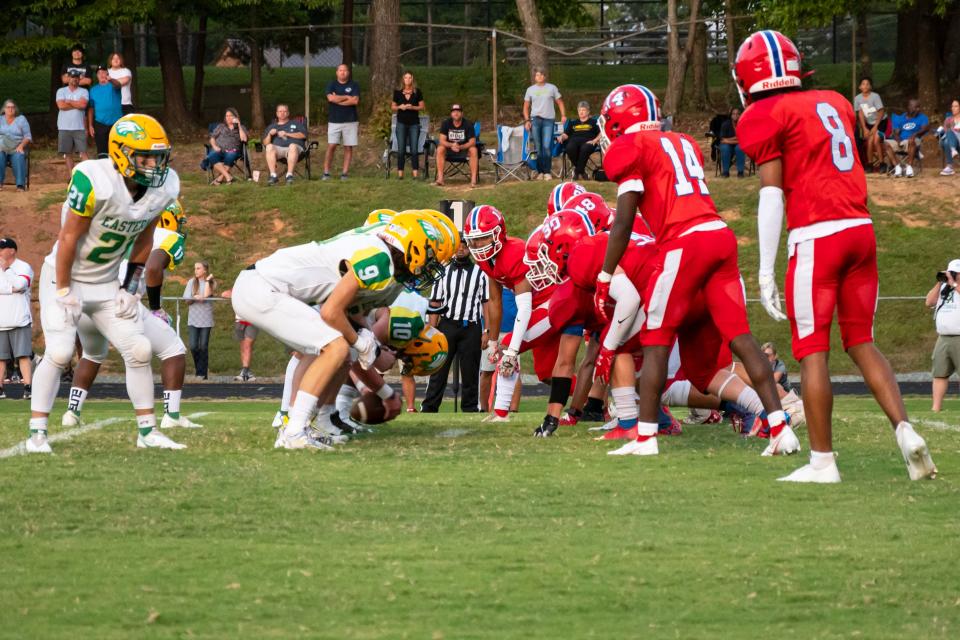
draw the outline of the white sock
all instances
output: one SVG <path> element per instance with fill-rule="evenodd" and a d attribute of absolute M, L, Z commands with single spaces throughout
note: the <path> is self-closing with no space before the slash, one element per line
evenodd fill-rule
<path fill-rule="evenodd" d="M 88 394 L 89 391 L 76 386 L 72 386 L 70 389 L 68 399 L 68 410 L 69 410 L 79 415 L 82 410 L 83 405 Z"/>
<path fill-rule="evenodd" d="M 502 412 L 504 416 L 508 413 L 515 388 L 519 380 L 519 373 L 515 373 L 509 377 L 497 375 L 496 385 L 494 409 L 497 413 Z"/>
<path fill-rule="evenodd" d="M 635 399 L 635 394 L 634 387 L 620 387 L 610 389 L 617 412 L 617 419 L 625 421 L 637 419 L 638 413 L 638 406 Z"/>
<path fill-rule="evenodd" d="M 36 418 L 30 418 L 29 425 L 29 429 L 31 432 L 36 431 L 42 431 L 45 433 L 47 429 L 48 419 L 47 417 L 38 417 Z"/>
<path fill-rule="evenodd" d="M 835 457 L 833 451 L 821 452 L 811 450 L 810 459 L 810 464 L 814 469 L 821 470 L 835 463 Z"/>
<path fill-rule="evenodd" d="M 291 399 L 293 391 L 293 380 L 295 371 L 300 361 L 295 355 L 289 361 L 286 368 L 284 379 L 284 383 L 280 407 L 280 412 L 289 412 Z"/>
<path fill-rule="evenodd" d="M 318 397 L 301 390 L 297 394 L 295 401 L 289 413 L 289 421 L 285 428 L 285 435 L 292 436 L 297 435 L 303 431 L 311 420 L 314 413 L 317 407 Z"/>
<path fill-rule="evenodd" d="M 764 409 L 761 401 L 758 395 L 754 389 L 750 387 L 745 387 L 738 396 L 735 402 L 755 414 L 760 414 Z"/>
<path fill-rule="evenodd" d="M 170 415 L 175 418 L 179 418 L 182 393 L 182 390 L 163 390 L 164 404 L 164 413 Z"/>
<path fill-rule="evenodd" d="M 135 367 L 127 365 L 126 370 L 126 387 L 128 395 L 133 405 L 134 409 L 138 410 L 143 409 L 153 409 L 154 405 L 154 390 L 152 372 L 149 365 L 145 366 Z"/>
<path fill-rule="evenodd" d="M 145 415 L 137 415 L 137 425 L 141 435 L 147 435 L 156 425 L 156 418 L 154 414 L 149 414 Z"/>
<path fill-rule="evenodd" d="M 637 426 L 638 432 L 638 436 L 652 436 L 657 434 L 658 430 L 658 424 L 655 422 L 644 422 L 640 421 Z"/>
<path fill-rule="evenodd" d="M 351 385 L 344 384 L 340 388 L 335 403 L 336 408 L 342 418 L 348 417 L 354 400 L 361 395 L 358 390 Z"/>
<path fill-rule="evenodd" d="M 786 415 L 783 410 L 780 410 L 769 413 L 767 417 L 768 423 L 771 428 L 775 428 L 786 423 Z"/>

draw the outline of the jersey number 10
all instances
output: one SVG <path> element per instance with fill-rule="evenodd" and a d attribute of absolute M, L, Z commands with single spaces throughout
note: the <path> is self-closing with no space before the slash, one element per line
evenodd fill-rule
<path fill-rule="evenodd" d="M 669 157 L 673 165 L 676 177 L 675 189 L 677 196 L 684 196 L 694 193 L 694 182 L 695 180 L 701 195 L 710 195 L 704 180 L 705 174 L 692 143 L 684 138 L 679 138 L 684 158 L 682 163 L 675 145 L 668 137 L 661 137 L 661 144 L 663 149 Z"/>

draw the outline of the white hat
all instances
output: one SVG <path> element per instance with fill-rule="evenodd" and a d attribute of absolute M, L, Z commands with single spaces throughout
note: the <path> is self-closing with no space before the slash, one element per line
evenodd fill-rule
<path fill-rule="evenodd" d="M 950 261 L 948 265 L 946 270 L 954 272 L 960 272 L 960 259 L 955 259 Z"/>

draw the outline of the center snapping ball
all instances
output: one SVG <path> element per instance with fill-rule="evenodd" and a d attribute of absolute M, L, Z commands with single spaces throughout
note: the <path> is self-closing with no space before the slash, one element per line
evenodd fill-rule
<path fill-rule="evenodd" d="M 350 413 L 351 418 L 365 424 L 382 424 L 385 420 L 387 412 L 380 397 L 373 392 L 366 392 L 354 400 Z"/>

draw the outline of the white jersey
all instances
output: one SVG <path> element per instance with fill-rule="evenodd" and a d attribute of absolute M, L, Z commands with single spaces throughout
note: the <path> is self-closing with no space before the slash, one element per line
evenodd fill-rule
<path fill-rule="evenodd" d="M 395 287 L 392 256 L 387 245 L 376 236 L 352 230 L 321 242 L 313 242 L 282 249 L 256 263 L 256 271 L 276 290 L 308 304 L 321 303 L 328 297 L 338 282 L 348 271 L 356 277 L 360 287 L 355 303 L 360 304 L 379 296 Z"/>
<path fill-rule="evenodd" d="M 165 183 L 160 188 L 148 188 L 143 196 L 135 202 L 128 189 L 124 179 L 114 167 L 111 159 L 81 161 L 76 167 L 72 175 L 67 198 L 62 208 L 62 224 L 70 213 L 91 218 L 91 225 L 87 233 L 79 239 L 71 275 L 73 281 L 93 284 L 109 282 L 118 278 L 120 263 L 128 248 L 140 233 L 172 202 L 179 196 L 180 179 L 173 169 L 169 169 Z M 58 247 L 56 243 L 45 261 L 55 268 Z"/>

